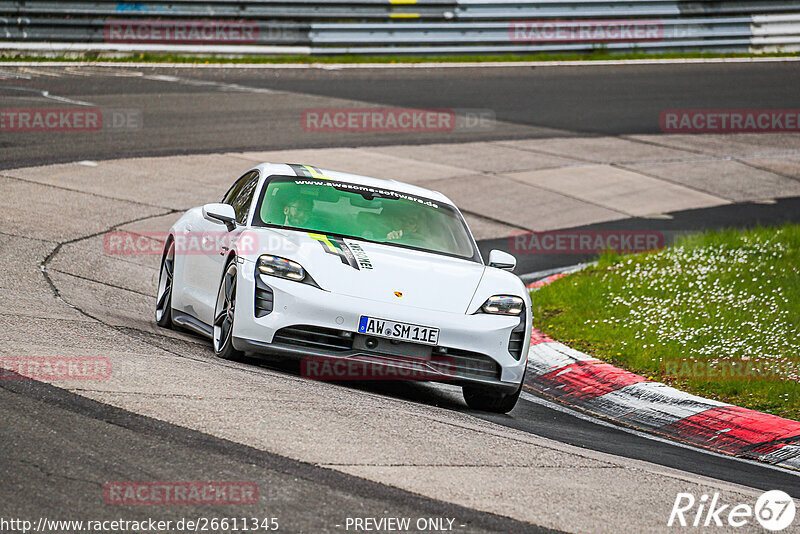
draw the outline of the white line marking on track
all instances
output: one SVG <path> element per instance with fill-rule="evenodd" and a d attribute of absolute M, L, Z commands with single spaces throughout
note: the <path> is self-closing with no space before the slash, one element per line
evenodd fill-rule
<path fill-rule="evenodd" d="M 40 76 L 44 77 L 59 78 L 63 75 L 59 72 L 53 72 L 39 68 L 23 68 L 22 72 L 31 74 L 34 76 Z"/>
<path fill-rule="evenodd" d="M 96 105 L 89 102 L 67 98 L 49 94 L 49 91 L 29 88 L 8 86 L 0 86 L 0 89 L 6 89 L 39 94 L 41 97 L 52 100 L 76 105 L 92 107 Z"/>
<path fill-rule="evenodd" d="M 62 102 L 83 106 L 94 106 L 94 104 L 88 102 L 52 95 L 47 91 L 41 91 L 42 96 L 45 98 L 57 101 Z"/>
<path fill-rule="evenodd" d="M 120 77 L 124 78 L 131 77 L 141 77 L 145 74 L 140 71 L 133 70 L 129 71 L 123 70 L 117 70 L 113 72 L 108 72 L 108 71 L 87 66 L 75 66 L 64 68 L 64 73 L 74 76 L 87 77 L 93 77 L 98 75 L 106 77 Z"/>
<path fill-rule="evenodd" d="M 9 72 L 0 71 L 0 80 L 6 80 L 19 79 L 30 80 L 33 78 L 27 75 Z"/>
<path fill-rule="evenodd" d="M 520 394 L 521 399 L 598 425 L 607 427 L 622 431 L 633 435 L 654 441 L 667 444 L 705 454 L 770 469 L 800 477 L 800 471 L 793 470 L 758 461 L 723 454 L 671 440 L 649 433 L 618 425 L 576 410 L 571 409 L 551 401 L 536 396 L 525 391 Z"/>
<path fill-rule="evenodd" d="M 243 86 L 238 84 L 201 80 L 192 79 L 166 75 L 146 75 L 142 77 L 149 80 L 166 82 L 171 83 L 176 83 L 189 86 L 208 87 L 213 87 L 225 90 L 265 94 L 277 94 L 279 91 L 263 88 L 258 88 Z"/>

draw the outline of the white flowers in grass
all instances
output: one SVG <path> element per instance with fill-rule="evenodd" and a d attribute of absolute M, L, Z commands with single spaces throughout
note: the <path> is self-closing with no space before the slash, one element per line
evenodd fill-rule
<path fill-rule="evenodd" d="M 786 254 L 797 254 L 780 241 L 782 230 L 777 230 L 767 239 L 762 235 L 744 234 L 736 246 L 706 241 L 703 246 L 690 248 L 679 246 L 643 256 L 627 258 L 608 268 L 601 278 L 608 289 L 605 296 L 615 316 L 599 321 L 587 321 L 588 325 L 604 323 L 635 331 L 634 339 L 648 340 L 647 348 L 654 337 L 658 340 L 656 346 L 676 343 L 687 360 L 757 358 L 762 366 L 765 361 L 784 379 L 800 380 L 800 335 L 786 306 L 789 302 L 782 280 L 774 277 L 775 263 L 784 259 Z"/>

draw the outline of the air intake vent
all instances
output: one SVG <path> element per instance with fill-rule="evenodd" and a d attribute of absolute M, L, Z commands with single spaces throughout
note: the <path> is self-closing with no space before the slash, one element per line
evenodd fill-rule
<path fill-rule="evenodd" d="M 297 326 L 286 327 L 281 329 L 276 332 L 273 339 L 273 343 L 279 343 L 288 345 L 312 348 L 336 352 L 351 350 L 353 346 L 353 336 L 348 332 L 344 332 L 337 330 L 305 325 L 295 325 Z"/>
<path fill-rule="evenodd" d="M 272 289 L 261 281 L 259 276 L 256 276 L 256 284 L 254 304 L 254 313 L 257 318 L 265 316 L 271 313 L 274 307 L 274 294 Z"/>
<path fill-rule="evenodd" d="M 509 352 L 515 359 L 519 361 L 522 355 L 522 351 L 525 343 L 525 334 L 527 323 L 527 318 L 525 309 L 523 308 L 522 314 L 520 316 L 520 321 L 518 326 L 514 328 L 511 334 L 508 348 Z"/>

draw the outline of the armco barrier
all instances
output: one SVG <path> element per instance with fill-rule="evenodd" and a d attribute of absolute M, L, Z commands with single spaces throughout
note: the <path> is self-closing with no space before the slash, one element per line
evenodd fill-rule
<path fill-rule="evenodd" d="M 727 17 L 714 19 L 611 19 L 599 21 L 525 21 L 462 23 L 396 23 L 391 25 L 311 23 L 310 39 L 316 53 L 341 54 L 378 54 L 387 49 L 395 53 L 409 54 L 420 53 L 518 53 L 588 51 L 598 48 L 623 51 L 630 50 L 698 49 L 713 50 L 745 50 L 750 46 L 752 19 L 748 17 Z"/>
<path fill-rule="evenodd" d="M 312 20 L 347 19 L 384 19 L 412 17 L 444 19 L 453 17 L 456 2 L 451 0 L 359 0 L 352 2 L 321 0 L 272 1 L 268 0 L 221 0 L 206 2 L 195 0 L 172 0 L 168 2 L 140 1 L 111 1 L 77 2 L 53 0 L 46 1 L 0 0 L 0 15 L 20 17 L 50 16 L 125 17 L 129 18 L 150 17 L 175 17 L 190 18 L 201 17 L 226 18 Z"/>
<path fill-rule="evenodd" d="M 657 0 L 560 0 L 518 1 L 508 0 L 458 0 L 455 17 L 459 19 L 499 19 L 582 18 L 659 17 L 696 16 L 787 12 L 798 10 L 797 0 L 747 0 L 739 1 L 721 0 L 710 2 L 673 1 Z"/>
<path fill-rule="evenodd" d="M 242 22 L 238 21 L 209 21 L 201 19 L 172 21 L 161 19 L 132 19 L 118 20 L 70 18 L 19 18 L 13 25 L 9 23 L 4 30 L 5 39 L 9 41 L 32 41 L 43 42 L 48 41 L 82 43 L 90 42 L 99 43 L 149 43 L 192 42 L 199 44 L 309 44 L 310 24 L 267 21 Z M 155 37 L 151 30 L 143 37 L 141 30 L 148 28 L 164 28 L 168 26 L 184 28 L 183 40 L 169 39 L 169 35 L 163 32 L 161 37 Z M 197 39 L 190 40 L 192 27 L 198 29 Z M 210 28 L 204 39 L 203 27 Z M 235 28 L 243 30 L 233 35 Z"/>
<path fill-rule="evenodd" d="M 714 2 L 647 0 L 542 0 L 534 2 L 495 0 L 362 0 L 354 2 L 319 0 L 272 1 L 268 0 L 218 0 L 214 2 L 174 0 L 167 3 L 102 1 L 87 2 L 0 0 L 0 50 L 47 50 L 50 42 L 53 50 L 146 51 L 188 51 L 215 53 L 279 53 L 283 45 L 287 52 L 318 54 L 503 54 L 547 52 L 583 52 L 599 49 L 622 52 L 679 50 L 690 51 L 800 51 L 800 0 L 722 0 Z M 236 25 L 246 28 L 245 35 L 236 31 Z M 76 44 L 67 48 L 62 43 Z"/>

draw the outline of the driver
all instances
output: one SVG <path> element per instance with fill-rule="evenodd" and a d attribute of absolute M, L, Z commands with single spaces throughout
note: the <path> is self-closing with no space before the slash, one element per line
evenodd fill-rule
<path fill-rule="evenodd" d="M 301 228 L 309 221 L 313 205 L 312 201 L 307 197 L 298 197 L 289 201 L 284 208 L 283 211 L 285 219 L 284 222 L 284 226 Z"/>
<path fill-rule="evenodd" d="M 420 237 L 420 227 L 419 222 L 416 217 L 406 212 L 396 212 L 390 215 L 390 227 L 394 230 L 389 231 L 386 236 L 386 240 L 401 240 L 405 234 L 406 237 Z"/>

